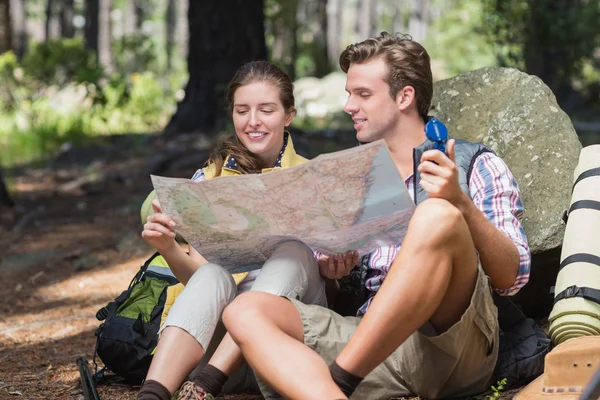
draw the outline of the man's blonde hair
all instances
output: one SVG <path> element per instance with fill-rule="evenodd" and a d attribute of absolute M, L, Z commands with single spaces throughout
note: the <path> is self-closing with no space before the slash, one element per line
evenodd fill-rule
<path fill-rule="evenodd" d="M 395 100 L 398 92 L 405 86 L 412 86 L 415 91 L 415 99 L 418 112 L 422 119 L 426 121 L 433 94 L 433 82 L 429 56 L 424 47 L 407 35 L 400 34 L 392 35 L 383 31 L 380 35 L 356 44 L 349 45 L 342 53 L 339 60 L 340 67 L 346 73 L 352 64 L 359 64 L 367 62 L 379 57 L 383 59 L 387 68 L 387 74 L 384 78 L 390 89 L 390 96 Z"/>

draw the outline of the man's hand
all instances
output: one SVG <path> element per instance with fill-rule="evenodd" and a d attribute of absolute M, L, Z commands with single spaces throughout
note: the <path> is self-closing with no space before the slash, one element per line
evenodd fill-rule
<path fill-rule="evenodd" d="M 151 246 L 161 253 L 168 251 L 172 246 L 176 244 L 175 238 L 176 234 L 173 229 L 177 224 L 167 215 L 163 214 L 158 200 L 154 200 L 152 203 L 154 214 L 148 217 L 142 233 L 143 239 Z"/>
<path fill-rule="evenodd" d="M 455 206 L 460 209 L 467 198 L 460 188 L 458 180 L 458 170 L 455 163 L 455 156 L 454 151 L 455 139 L 450 139 L 447 144 L 447 155 L 438 150 L 429 150 L 423 153 L 418 170 L 420 173 L 420 182 L 418 182 L 427 193 L 430 198 L 441 198 L 450 202 Z"/>
<path fill-rule="evenodd" d="M 348 251 L 345 256 L 342 254 L 327 256 L 324 255 L 319 258 L 318 263 L 321 276 L 328 279 L 340 279 L 345 276 L 347 276 L 358 262 L 358 253 L 355 251 Z"/>

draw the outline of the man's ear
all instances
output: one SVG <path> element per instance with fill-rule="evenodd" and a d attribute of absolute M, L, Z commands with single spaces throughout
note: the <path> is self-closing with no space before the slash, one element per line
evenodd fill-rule
<path fill-rule="evenodd" d="M 400 111 L 406 111 L 415 101 L 415 89 L 411 86 L 406 86 L 399 90 L 396 96 L 396 102 L 397 106 Z"/>

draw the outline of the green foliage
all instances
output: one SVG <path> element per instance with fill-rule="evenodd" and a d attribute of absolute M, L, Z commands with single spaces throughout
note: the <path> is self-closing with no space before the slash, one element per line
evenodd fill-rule
<path fill-rule="evenodd" d="M 41 97 L 32 102 L 24 102 L 19 110 L 11 115 L 0 115 L 0 159 L 5 166 L 32 159 L 32 155 L 38 156 L 57 149 L 62 143 L 69 142 L 77 144 L 82 142 L 84 136 L 86 115 L 78 113 L 71 113 L 65 114 L 58 112 L 47 97 Z"/>
<path fill-rule="evenodd" d="M 81 26 L 77 27 L 77 39 L 58 38 L 38 43 L 32 42 L 20 63 L 12 52 L 0 53 L 0 164 L 13 165 L 51 155 L 65 143 L 76 144 L 91 140 L 93 136 L 126 132 L 154 132 L 162 130 L 175 110 L 175 102 L 183 97 L 182 89 L 187 81 L 186 61 L 174 48 L 170 74 L 164 73 L 166 64 L 165 37 L 146 23 L 152 22 L 153 26 L 162 26 L 165 20 L 166 4 L 163 0 L 138 0 L 136 6 L 142 28 L 139 33 L 127 35 L 112 41 L 112 50 L 117 73 L 107 77 L 97 62 L 95 52 L 87 50 L 81 37 Z M 27 19 L 45 20 L 45 2 L 33 1 L 26 4 Z M 112 17 L 129 12 L 130 0 L 114 0 L 113 11 L 121 10 Z M 84 3 L 75 1 L 75 14 L 79 17 L 84 15 Z"/>
<path fill-rule="evenodd" d="M 19 67 L 15 54 L 11 50 L 0 55 L 0 111 L 7 111 L 15 108 L 19 105 L 26 93 L 26 89 L 21 86 L 23 71 Z"/>
<path fill-rule="evenodd" d="M 451 0 L 446 9 L 442 10 L 439 17 L 434 20 L 428 38 L 424 44 L 432 59 L 432 67 L 435 79 L 442 79 L 472 70 L 484 67 L 497 65 L 492 46 L 488 41 L 479 25 L 482 6 L 480 0 Z"/>
<path fill-rule="evenodd" d="M 293 24 L 295 20 L 298 6 L 299 0 L 291 0 L 287 1 L 283 0 L 266 0 L 264 8 L 265 18 L 268 22 L 280 22 L 285 25 L 289 26 Z"/>
<path fill-rule="evenodd" d="M 129 92 L 127 82 L 122 75 L 117 74 L 113 74 L 106 85 L 102 89 L 101 95 L 103 95 L 104 105 L 106 109 L 113 109 L 118 108 L 124 106 L 127 102 L 129 96 Z"/>
<path fill-rule="evenodd" d="M 163 89 L 155 75 L 149 71 L 142 74 L 132 74 L 127 79 L 115 74 L 105 86 L 72 83 L 61 88 L 57 86 L 49 86 L 39 91 L 31 91 L 28 97 L 19 103 L 18 107 L 9 111 L 0 112 L 0 160 L 5 166 L 26 162 L 44 155 L 50 155 L 65 143 L 79 144 L 96 135 L 130 132 L 152 132 L 161 130 L 175 109 L 175 101 L 171 91 Z"/>
<path fill-rule="evenodd" d="M 159 85 L 157 80 L 154 74 L 150 72 L 146 72 L 142 74 L 133 76 L 133 84 L 131 90 L 131 98 L 128 107 L 130 112 L 140 116 L 146 126 L 155 126 L 160 123 L 160 118 L 164 105 L 164 95 L 163 90 Z"/>
<path fill-rule="evenodd" d="M 509 0 L 505 2 L 501 2 L 494 0 L 482 0 L 481 27 L 482 31 L 487 37 L 490 43 L 494 44 L 495 54 L 501 66 L 524 69 L 524 60 L 522 52 L 527 16 L 529 8 L 528 0 Z"/>
<path fill-rule="evenodd" d="M 113 43 L 113 53 L 115 57 L 115 62 L 118 70 L 122 73 L 130 73 L 148 70 L 157 70 L 157 47 L 155 41 L 150 37 L 140 34 L 125 35 L 121 38 Z"/>
<path fill-rule="evenodd" d="M 314 21 L 303 21 L 299 19 L 299 7 L 302 3 L 298 0 L 266 0 L 264 8 L 265 18 L 265 41 L 270 52 L 269 60 L 283 69 L 286 73 L 291 74 L 291 68 L 295 69 L 295 79 L 306 76 L 322 76 L 331 71 L 324 48 L 324 43 L 320 42 L 314 33 Z M 294 36 L 296 39 L 294 56 L 293 43 Z"/>
<path fill-rule="evenodd" d="M 581 77 L 574 82 L 574 87 L 582 93 L 591 106 L 597 109 L 600 108 L 600 58 L 596 59 L 586 59 L 583 63 Z"/>
<path fill-rule="evenodd" d="M 500 399 L 501 397 L 500 392 L 503 391 L 507 383 L 507 378 L 503 378 L 503 379 L 497 382 L 496 386 L 492 386 L 491 388 L 492 392 L 492 395 L 488 397 L 488 400 Z"/>
<path fill-rule="evenodd" d="M 118 75 L 113 76 L 109 83 L 102 90 L 106 102 L 95 106 L 94 117 L 91 122 L 93 131 L 102 132 L 137 131 L 160 130 L 166 123 L 168 118 L 174 110 L 174 100 L 171 91 L 165 92 L 161 87 L 155 75 L 151 72 L 146 72 L 142 74 L 135 73 L 127 80 Z M 170 103 L 165 104 L 167 98 L 171 98 Z"/>
<path fill-rule="evenodd" d="M 97 64 L 95 54 L 85 48 L 82 40 L 77 38 L 75 39 L 61 38 L 62 39 L 52 39 L 44 42 L 32 43 L 30 50 L 24 57 L 22 63 L 23 68 L 26 74 L 41 83 L 49 85 L 55 84 L 61 86 L 65 85 L 72 81 L 79 83 L 84 82 L 97 83 L 103 73 L 102 68 Z"/>
<path fill-rule="evenodd" d="M 554 90 L 570 84 L 572 79 L 580 77 L 586 60 L 591 57 L 594 51 L 600 44 L 600 0 L 483 0 L 482 28 L 492 43 L 496 45 L 496 55 L 501 65 L 517 67 L 539 76 Z"/>
<path fill-rule="evenodd" d="M 11 50 L 0 55 L 0 79 L 3 80 L 9 79 L 10 80 L 14 79 L 14 72 L 18 67 L 17 60 L 15 54 Z"/>

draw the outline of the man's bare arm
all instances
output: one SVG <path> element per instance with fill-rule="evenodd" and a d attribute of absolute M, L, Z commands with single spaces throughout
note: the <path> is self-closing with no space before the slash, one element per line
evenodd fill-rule
<path fill-rule="evenodd" d="M 520 256 L 517 247 L 509 237 L 488 220 L 485 216 L 476 206 L 467 195 L 463 193 L 464 199 L 458 206 L 464 217 L 469 228 L 483 268 L 486 274 L 490 278 L 492 286 L 499 289 L 507 289 L 514 285 L 516 279 L 518 274 L 520 263 Z"/>
<path fill-rule="evenodd" d="M 422 155 L 421 162 L 418 168 L 421 173 L 421 179 L 419 183 L 431 198 L 441 198 L 450 202 L 461 211 L 468 225 L 484 271 L 490 277 L 492 286 L 498 289 L 507 289 L 514 285 L 517 278 L 520 264 L 520 255 L 516 245 L 507 235 L 490 222 L 482 212 L 474 203 L 469 196 L 460 189 L 454 151 L 455 142 L 452 138 L 448 143 L 447 150 L 447 156 L 438 150 L 429 150 Z"/>

